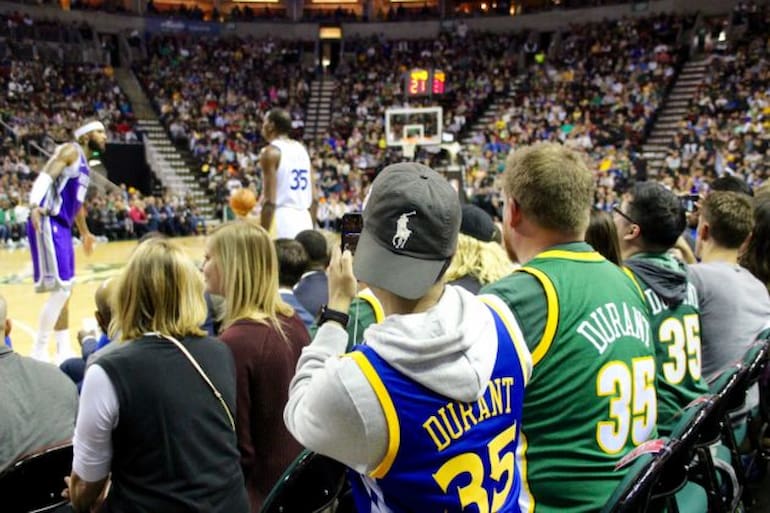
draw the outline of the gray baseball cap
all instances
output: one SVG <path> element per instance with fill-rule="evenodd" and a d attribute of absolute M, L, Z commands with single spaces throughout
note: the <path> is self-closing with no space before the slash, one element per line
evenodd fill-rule
<path fill-rule="evenodd" d="M 461 210 L 458 194 L 442 176 L 428 167 L 417 163 L 406 162 L 389 166 L 382 170 L 372 184 L 370 195 L 363 212 L 363 225 L 354 260 L 354 272 L 357 278 L 371 286 L 382 288 L 406 299 L 417 299 L 423 296 L 437 280 L 455 252 L 461 220 Z"/>

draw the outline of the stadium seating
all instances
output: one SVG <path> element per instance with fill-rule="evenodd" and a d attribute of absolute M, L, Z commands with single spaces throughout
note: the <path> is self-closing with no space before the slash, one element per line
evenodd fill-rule
<path fill-rule="evenodd" d="M 261 513 L 320 513 L 328 511 L 334 511 L 338 499 L 346 486 L 346 467 L 340 463 L 321 455 L 305 449 L 285 471 L 264 502 Z"/>
<path fill-rule="evenodd" d="M 52 512 L 68 502 L 61 497 L 61 493 L 65 486 L 64 477 L 70 476 L 73 455 L 72 444 L 67 444 L 48 449 L 25 457 L 0 474 L 0 497 L 2 497 L 2 512 L 7 513 L 34 513 Z"/>

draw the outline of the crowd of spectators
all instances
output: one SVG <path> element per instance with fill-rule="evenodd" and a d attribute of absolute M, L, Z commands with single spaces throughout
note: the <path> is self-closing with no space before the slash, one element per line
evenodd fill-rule
<path fill-rule="evenodd" d="M 49 147 L 54 141 L 70 140 L 71 132 L 86 118 L 97 118 L 105 122 L 110 140 L 125 142 L 138 141 L 138 136 L 135 130 L 135 118 L 130 103 L 115 79 L 113 68 L 72 58 L 35 50 L 31 56 L 19 45 L 24 38 L 76 41 L 80 30 L 86 29 L 54 22 L 38 21 L 25 16 L 10 14 L 3 21 L 7 36 L 0 66 L 0 117 L 18 141 L 33 140 Z"/>
<path fill-rule="evenodd" d="M 501 170 L 508 152 L 520 145 L 543 140 L 558 141 L 587 153 L 592 161 L 597 186 L 596 201 L 598 208 L 609 210 L 617 203 L 617 191 L 638 173 L 640 147 L 675 77 L 682 56 L 678 41 L 681 29 L 690 24 L 690 19 L 675 16 L 660 15 L 651 17 L 573 26 L 565 33 L 555 52 L 537 48 L 528 70 L 527 78 L 518 85 L 515 96 L 501 107 L 487 126 L 473 134 L 466 182 L 473 188 L 481 188 Z"/>
<path fill-rule="evenodd" d="M 196 39 L 170 36 L 152 38 L 149 43 L 149 60 L 136 68 L 137 75 L 156 108 L 173 141 L 190 152 L 211 191 L 219 198 L 229 179 L 234 178 L 248 183 L 248 177 L 255 178 L 259 150 L 265 144 L 261 134 L 262 116 L 272 105 L 280 105 L 290 111 L 298 138 L 302 134 L 306 104 L 310 90 L 310 74 L 301 72 L 299 45 L 271 39 L 234 38 L 222 39 Z"/>
<path fill-rule="evenodd" d="M 144 195 L 132 188 L 122 185 L 120 191 L 106 192 L 92 187 L 87 203 L 87 222 L 92 233 L 105 241 L 138 238 L 150 231 L 157 231 L 172 236 L 203 234 L 206 230 L 205 222 L 191 198 L 181 198 L 170 195 L 161 196 Z M 26 227 L 30 212 L 27 199 L 35 178 L 45 162 L 45 158 L 26 154 L 23 148 L 8 140 L 2 147 L 3 156 L 0 162 L 0 248 L 6 247 L 11 248 L 26 246 Z"/>
<path fill-rule="evenodd" d="M 159 232 L 172 237 L 206 234 L 205 220 L 191 198 L 181 198 L 170 195 L 161 196 L 143 195 L 132 188 L 126 189 L 124 185 L 121 192 L 93 195 L 86 203 L 88 227 L 91 233 L 106 240 L 116 240 L 137 239 L 150 232 Z"/>
<path fill-rule="evenodd" d="M 754 188 L 766 181 L 770 173 L 770 73 L 770 44 L 765 36 L 768 26 L 767 9 L 755 12 L 748 30 L 737 40 L 731 42 L 730 52 L 715 52 L 710 56 L 706 74 L 689 103 L 687 112 L 669 145 L 665 163 L 665 172 L 676 179 L 682 189 L 695 193 L 703 191 L 706 180 L 712 173 L 738 175 Z"/>

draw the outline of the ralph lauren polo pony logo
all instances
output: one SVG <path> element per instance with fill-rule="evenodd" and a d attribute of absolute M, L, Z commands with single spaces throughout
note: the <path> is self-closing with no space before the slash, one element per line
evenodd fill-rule
<path fill-rule="evenodd" d="M 401 214 L 397 222 L 396 232 L 392 240 L 394 248 L 402 250 L 411 235 L 413 233 L 408 227 L 409 216 L 415 215 L 417 211 L 413 211 Z"/>

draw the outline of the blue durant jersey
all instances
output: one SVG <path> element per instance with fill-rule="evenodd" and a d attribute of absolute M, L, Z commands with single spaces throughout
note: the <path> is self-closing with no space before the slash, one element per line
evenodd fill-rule
<path fill-rule="evenodd" d="M 520 512 L 518 502 L 521 485 L 517 454 L 524 389 L 529 373 L 529 354 L 514 320 L 495 310 L 500 306 L 490 306 L 496 325 L 498 337 L 497 358 L 491 377 L 483 394 L 477 401 L 467 403 L 450 399 L 427 388 L 398 372 L 368 346 L 359 345 L 348 355 L 356 360 L 378 396 L 388 423 L 389 439 L 387 452 L 382 462 L 368 475 L 350 474 L 355 503 L 359 513 L 389 513 Z"/>

